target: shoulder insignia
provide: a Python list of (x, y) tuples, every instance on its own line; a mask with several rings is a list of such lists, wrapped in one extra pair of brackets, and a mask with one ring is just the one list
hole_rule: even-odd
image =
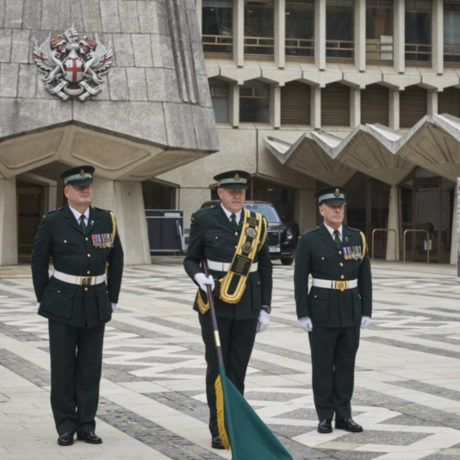
[(361, 231), (361, 230), (349, 227), (347, 227), (349, 230), (360, 233)]
[(319, 228), (317, 227), (315, 228), (313, 228), (306, 231), (299, 236), (299, 239), (302, 239), (300, 238), (305, 237), (314, 233), (318, 231)]
[(46, 215), (43, 215), (42, 218), (46, 218)]
[(196, 219), (192, 216), (191, 215), (191, 220), (194, 221)]
[(300, 235), (299, 234), (298, 239), (302, 239), (302, 236)]
[(46, 217), (59, 211), (61, 211), (65, 208), (61, 207), (63, 208), (58, 208), (55, 210), (50, 211), (46, 213), (43, 217), (46, 218)]
[(96, 209), (96, 210), (105, 212), (109, 213), (112, 211), (96, 207), (93, 208)]

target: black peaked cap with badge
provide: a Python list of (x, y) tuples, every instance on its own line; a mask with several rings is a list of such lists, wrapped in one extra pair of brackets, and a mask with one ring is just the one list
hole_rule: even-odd
[(93, 166), (87, 165), (80, 166), (74, 167), (62, 172), (59, 177), (64, 181), (64, 186), (67, 185), (80, 186), (93, 183), (93, 176), (95, 169)]
[(346, 205), (346, 197), (348, 194), (348, 188), (341, 186), (332, 186), (328, 187), (325, 187), (316, 192), (314, 196), (318, 201), (319, 206), (324, 203), (330, 205)]
[(247, 190), (248, 186), (248, 182), (251, 176), (248, 172), (241, 170), (232, 170), (216, 175), (213, 179), (217, 182), (218, 188), (224, 188), (236, 190)]

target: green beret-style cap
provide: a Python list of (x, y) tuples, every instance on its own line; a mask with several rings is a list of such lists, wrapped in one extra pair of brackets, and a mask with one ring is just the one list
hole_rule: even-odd
[(327, 187), (321, 189), (314, 194), (315, 198), (318, 199), (318, 204), (322, 204), (325, 203), (331, 205), (336, 204), (347, 205), (346, 201), (345, 197), (346, 197), (348, 193), (348, 188), (341, 186), (333, 186)]
[(70, 185), (79, 186), (93, 183), (93, 174), (95, 170), (94, 166), (87, 165), (83, 165), (69, 169), (64, 171), (60, 174), (60, 178), (64, 180), (64, 185)]
[(214, 180), (216, 180), (219, 188), (224, 188), (238, 190), (247, 190), (248, 186), (248, 182), (250, 178), (250, 174), (248, 172), (240, 170), (231, 170), (214, 176)]

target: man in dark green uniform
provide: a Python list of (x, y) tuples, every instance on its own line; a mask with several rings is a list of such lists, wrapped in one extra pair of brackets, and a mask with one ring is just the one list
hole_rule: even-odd
[[(99, 397), (104, 329), (117, 305), (123, 270), (123, 251), (112, 212), (90, 207), (94, 168), (90, 166), (81, 166), (64, 171), (60, 176), (64, 181), (64, 191), (68, 201), (66, 206), (45, 215), (37, 231), (31, 259), (33, 282), (38, 304), (38, 314), (48, 319), (51, 363), (51, 404), (57, 431), (59, 435), (58, 444), (62, 446), (73, 445), (75, 431), (79, 440), (98, 445), (103, 441), (95, 433), (95, 418)], [(50, 255), (53, 263), (54, 274), (49, 278), (49, 267)]]
[[(244, 379), (257, 332), (262, 332), (269, 326), (269, 320), (272, 286), (272, 268), (267, 239), (267, 222), (261, 215), (243, 209), (249, 173), (242, 171), (229, 171), (214, 177), (218, 184), (218, 193), (221, 203), (213, 207), (200, 209), (192, 215), (192, 219), (188, 251), (184, 263), (185, 271), (199, 287), (194, 309), (198, 312), (202, 335), (206, 350), (205, 355), (207, 365), (206, 388), (210, 417), (209, 427), (212, 435), (212, 447), (223, 449), (224, 447), (220, 438), (217, 423), (216, 397), (214, 385), (219, 372), (216, 355), (213, 329), (207, 303), (206, 286), (210, 285), (213, 291), (222, 351), (227, 376), (241, 393), (244, 394)], [(205, 276), (201, 264), (203, 253), (207, 260), (210, 272), (209, 278)]]
[[(318, 191), (315, 195), (319, 203), (319, 210), (325, 221), (320, 227), (307, 231), (299, 237), (295, 260), (295, 292), (297, 311), (300, 326), (309, 334), (312, 364), (312, 377), (314, 400), (319, 420), (318, 433), (332, 433), (332, 420), (335, 413), (335, 428), (358, 433), (364, 429), (352, 420), (351, 401), (353, 391), (355, 359), (359, 344), (360, 328), (365, 328), (370, 324), (372, 307), (372, 285), (370, 264), (364, 234), (359, 231), (343, 225), (345, 200), (348, 190), (344, 187), (327, 187)], [(308, 276), (312, 275), (312, 287), (308, 293)]]

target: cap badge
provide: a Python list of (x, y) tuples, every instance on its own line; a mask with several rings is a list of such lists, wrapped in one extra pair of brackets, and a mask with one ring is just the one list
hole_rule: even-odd
[(240, 179), (240, 177), (238, 173), (236, 173), (234, 177), (235, 181), (239, 181)]
[(80, 175), (81, 177), (85, 176), (85, 172), (84, 169), (81, 169), (80, 171)]
[(336, 188), (334, 194), (337, 198), (338, 196), (339, 198), (340, 192), (339, 188)]

